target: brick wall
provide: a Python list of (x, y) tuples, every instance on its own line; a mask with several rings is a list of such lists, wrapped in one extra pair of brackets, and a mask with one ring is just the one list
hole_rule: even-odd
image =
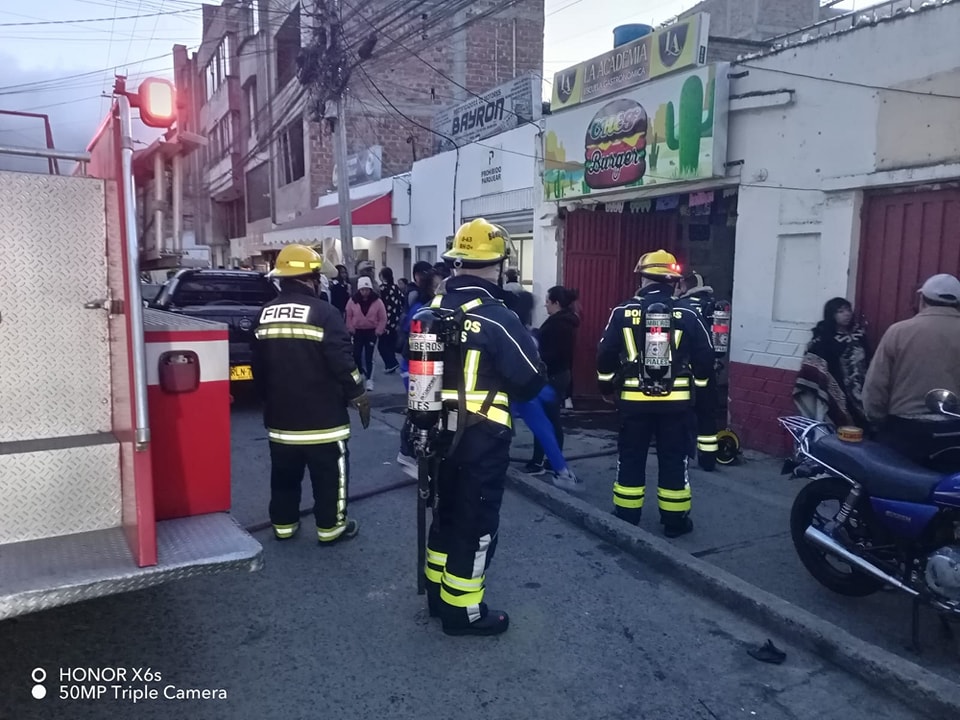
[(779, 416), (795, 415), (797, 411), (792, 399), (792, 391), (797, 372), (793, 370), (731, 362), (729, 366), (729, 410), (731, 427), (739, 436), (743, 447), (768, 453), (777, 456), (785, 456), (793, 450), (788, 434), (776, 421)]
[[(514, 77), (513, 34), (516, 19), (516, 75), (533, 72), (541, 76), (543, 65), (544, 0), (522, 0), (517, 6), (473, 23), (463, 31), (454, 33), (452, 28), (500, 4), (499, 0), (477, 0), (463, 16), (449, 19), (442, 25), (430, 30), (425, 39), (421, 33), (402, 41), (403, 49), (390, 39), (404, 37), (422, 21), (419, 15), (398, 25), (390, 26), (378, 41), (374, 57), (364, 63), (365, 73), (355, 70), (350, 87), (352, 101), (348, 103), (348, 153), (373, 145), (383, 146), (382, 173), (384, 177), (410, 171), (414, 160), (414, 144), (418, 160), (432, 155), (434, 135), (428, 130), (434, 115), (443, 108), (490, 89)], [(320, 196), (332, 191), (333, 141), (326, 127), (312, 122), (309, 127), (311, 192), (313, 203)], [(377, 0), (363, 5), (362, 16), (346, 34), (358, 36), (370, 30), (370, 22), (388, 0)], [(443, 11), (439, 2), (434, 10), (426, 6), (427, 14)], [(469, 90), (463, 90), (455, 81), (461, 82)]]

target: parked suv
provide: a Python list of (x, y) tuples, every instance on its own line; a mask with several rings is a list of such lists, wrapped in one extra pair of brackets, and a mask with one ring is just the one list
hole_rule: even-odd
[(228, 324), (229, 330), (230, 381), (248, 381), (253, 379), (251, 365), (253, 332), (261, 306), (277, 297), (278, 291), (274, 284), (262, 273), (254, 271), (211, 269), (184, 269), (168, 281), (151, 305), (157, 309), (180, 313), (188, 316)]

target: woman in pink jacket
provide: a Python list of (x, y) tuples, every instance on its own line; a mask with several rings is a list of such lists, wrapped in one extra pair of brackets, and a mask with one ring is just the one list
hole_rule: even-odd
[(346, 323), (348, 331), (353, 337), (355, 362), (366, 379), (366, 390), (373, 391), (373, 357), (378, 338), (386, 331), (387, 315), (385, 307), (375, 290), (369, 277), (361, 276), (358, 280), (358, 290), (346, 304)]

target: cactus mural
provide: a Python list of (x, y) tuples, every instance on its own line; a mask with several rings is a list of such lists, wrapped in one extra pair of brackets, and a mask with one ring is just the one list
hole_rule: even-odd
[(659, 154), (659, 139), (658, 134), (654, 133), (652, 141), (648, 146), (648, 154), (649, 165), (652, 170), (656, 170), (657, 169)]
[(672, 150), (679, 150), (679, 175), (694, 175), (698, 172), (700, 155), (700, 142), (705, 133), (712, 133), (713, 118), (712, 81), (708, 86), (711, 92), (707, 118), (703, 119), (704, 93), (702, 80), (697, 76), (691, 76), (683, 83), (679, 104), (679, 118), (675, 120), (675, 112), (673, 102), (667, 102), (665, 122), (667, 146)]

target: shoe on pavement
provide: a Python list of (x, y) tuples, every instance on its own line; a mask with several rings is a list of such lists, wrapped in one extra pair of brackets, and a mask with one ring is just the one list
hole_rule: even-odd
[(664, 529), (664, 533), (667, 538), (678, 538), (693, 531), (693, 522), (689, 517), (685, 517), (681, 521), (665, 524)]
[(367, 379), (365, 385), (366, 392), (367, 391), (373, 391), (374, 389), (374, 383), (372, 379)]
[(401, 451), (397, 456), (396, 461), (401, 467), (407, 475), (415, 479), (419, 478), (419, 471), (417, 459), (411, 456), (406, 455)]
[(358, 535), (359, 529), (359, 524), (357, 520), (352, 518), (347, 520), (345, 528), (341, 534), (334, 539), (325, 541), (319, 538), (319, 529), (318, 532), (318, 541), (321, 546), (329, 546), (353, 539)]
[(399, 368), (399, 364), (395, 366), (385, 370), (385, 374), (389, 375), (392, 374), (396, 373)]
[(538, 476), (544, 474), (546, 471), (543, 464), (530, 461), (523, 467), (523, 473), (530, 476)]
[(300, 523), (298, 522), (290, 526), (279, 526), (275, 525), (273, 526), (274, 532), (274, 538), (278, 541), (285, 541), (293, 539), (298, 534), (300, 527)]
[(584, 481), (576, 476), (569, 468), (565, 468), (553, 476), (553, 485), (561, 489), (569, 492), (578, 493), (584, 491), (585, 487)]
[(452, 636), (491, 636), (505, 633), (509, 626), (509, 617), (505, 612), (494, 610), (489, 610), (484, 618), (466, 625), (456, 624), (456, 625), (443, 623), (443, 633)]

